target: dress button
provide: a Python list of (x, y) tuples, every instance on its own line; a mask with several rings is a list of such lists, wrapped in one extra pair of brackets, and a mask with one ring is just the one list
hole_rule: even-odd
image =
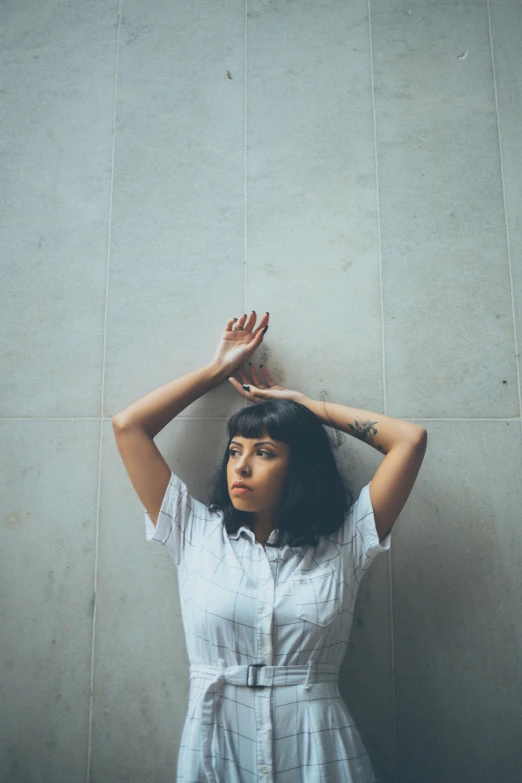
[(262, 773), (266, 773), (268, 770), (268, 766), (266, 765), (262, 765), (260, 766), (260, 770)]

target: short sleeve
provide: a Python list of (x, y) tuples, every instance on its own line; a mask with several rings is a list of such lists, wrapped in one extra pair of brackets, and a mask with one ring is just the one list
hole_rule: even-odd
[(175, 565), (179, 566), (188, 546), (197, 546), (197, 541), (203, 534), (207, 520), (212, 516), (212, 512), (202, 503), (191, 496), (188, 491), (186, 484), (175, 474), (171, 470), (171, 477), (164, 496), (156, 526), (145, 508), (146, 541), (153, 540), (165, 545)]
[(352, 562), (356, 579), (360, 583), (374, 560), (379, 554), (390, 550), (391, 544), (391, 529), (381, 542), (376, 528), (374, 514), (369, 491), (370, 481), (360, 492), (358, 498), (348, 511), (345, 520), (343, 532), (343, 542), (346, 547), (346, 555)]

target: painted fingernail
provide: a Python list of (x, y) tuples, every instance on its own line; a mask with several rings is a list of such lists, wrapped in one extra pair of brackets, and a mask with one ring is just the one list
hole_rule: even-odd
[(250, 311), (255, 314), (256, 314), (256, 311), (254, 310)]
[(233, 318), (233, 321), (237, 321), (238, 319), (237, 318)]
[(269, 314), (268, 310), (267, 312), (266, 310), (266, 314)]
[(252, 364), (252, 362), (249, 362), (249, 366), (253, 365)]
[(245, 384), (242, 384), (242, 386), (245, 390), (249, 392), (250, 390), (250, 386)]
[(260, 364), (260, 368), (261, 368), (265, 365), (262, 364)]
[(267, 333), (266, 332), (269, 326), (268, 324), (264, 327), (263, 332), (263, 333)]

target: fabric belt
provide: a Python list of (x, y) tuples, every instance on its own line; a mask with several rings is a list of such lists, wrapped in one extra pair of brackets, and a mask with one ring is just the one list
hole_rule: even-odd
[(190, 664), (190, 679), (202, 677), (208, 680), (202, 699), (201, 710), (201, 746), (203, 765), (208, 783), (218, 783), (212, 765), (212, 741), (215, 728), (213, 686), (218, 686), (218, 694), (221, 695), (224, 682), (259, 689), (274, 686), (294, 685), (304, 683), (305, 690), (309, 690), (313, 682), (338, 681), (340, 667), (332, 664), (322, 664), (310, 661), (305, 665), (280, 665), (258, 664), (226, 666), (224, 659), (220, 658), (217, 666), (198, 664)]

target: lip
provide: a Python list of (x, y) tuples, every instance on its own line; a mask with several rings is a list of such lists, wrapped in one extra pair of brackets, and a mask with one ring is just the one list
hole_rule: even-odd
[(231, 491), (238, 494), (243, 494), (248, 493), (252, 491), (254, 491), (249, 488), (243, 487), (233, 487)]

